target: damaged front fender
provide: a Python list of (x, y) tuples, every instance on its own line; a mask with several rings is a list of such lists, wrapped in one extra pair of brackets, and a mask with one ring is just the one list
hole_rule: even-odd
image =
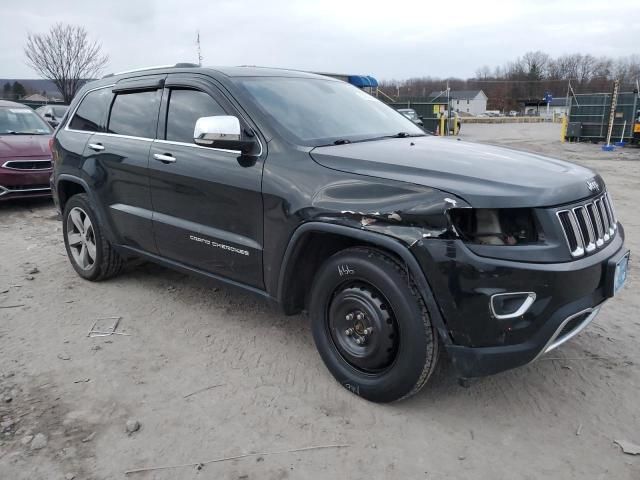
[(313, 220), (329, 222), (382, 234), (399, 239), (409, 247), (417, 242), (429, 239), (455, 239), (459, 237), (449, 218), (448, 211), (452, 208), (464, 208), (469, 206), (465, 201), (451, 194), (436, 189), (409, 184), (373, 182), (369, 180), (345, 180), (330, 185), (317, 192), (312, 201), (313, 209), (315, 213)]

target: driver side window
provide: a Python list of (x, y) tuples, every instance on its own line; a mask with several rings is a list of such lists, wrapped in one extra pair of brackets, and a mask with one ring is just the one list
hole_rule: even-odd
[(208, 94), (197, 90), (185, 89), (172, 89), (170, 93), (167, 115), (165, 140), (173, 141), (193, 144), (193, 133), (197, 118), (211, 116), (226, 115), (226, 113), (220, 105)]

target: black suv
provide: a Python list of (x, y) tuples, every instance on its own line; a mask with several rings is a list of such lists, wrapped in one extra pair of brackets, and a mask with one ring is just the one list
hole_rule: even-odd
[(405, 398), (419, 391), (434, 370), (440, 350), (444, 348), (462, 377), (484, 376), (525, 364), (573, 337), (593, 319), (603, 302), (614, 295), (625, 280), (629, 253), (623, 246), (624, 235), (601, 177), (582, 167), (539, 155), (429, 136), (407, 118), (361, 90), (337, 80), (302, 72), (251, 67), (205, 68), (182, 64), (108, 76), (85, 86), (73, 102), (53, 141), (54, 173), (51, 185), (63, 219), (64, 241), (73, 267), (85, 280), (101, 280), (115, 275), (128, 257), (141, 257), (173, 268), (226, 282), (278, 302), (287, 314), (308, 310), (317, 347), (328, 369), (347, 390), (370, 400), (384, 402)]

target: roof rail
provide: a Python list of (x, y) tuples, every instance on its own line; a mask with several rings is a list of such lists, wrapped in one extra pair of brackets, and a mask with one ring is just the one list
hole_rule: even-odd
[(194, 68), (199, 67), (199, 65), (192, 63), (185, 62), (181, 62), (181, 63), (143, 67), (135, 69), (106, 74), (101, 78), (105, 78), (123, 74), (132, 73), (149, 70), (164, 68)]

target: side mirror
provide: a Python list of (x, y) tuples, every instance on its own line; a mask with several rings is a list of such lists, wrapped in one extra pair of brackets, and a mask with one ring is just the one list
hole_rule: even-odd
[(46, 112), (44, 115), (45, 118), (53, 118), (53, 116), (50, 112)]
[(242, 131), (239, 119), (234, 116), (211, 116), (209, 117), (202, 117), (197, 120), (195, 125), (193, 137), (194, 142), (198, 145), (231, 150), (237, 150), (246, 155), (255, 155), (257, 143), (254, 137), (243, 139)]

